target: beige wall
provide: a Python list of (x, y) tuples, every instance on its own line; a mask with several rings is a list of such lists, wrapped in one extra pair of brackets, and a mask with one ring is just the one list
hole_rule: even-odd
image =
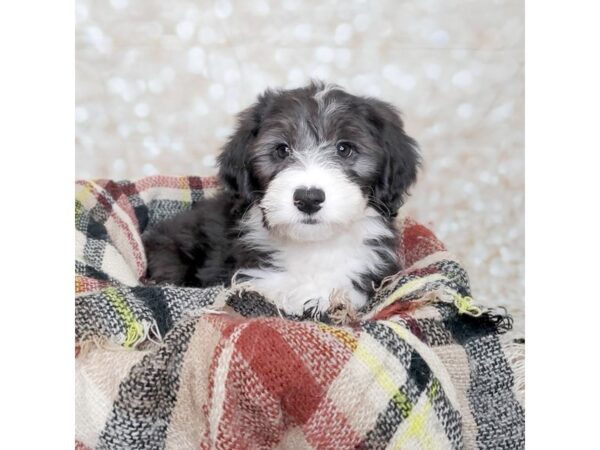
[(448, 246), (463, 259), (471, 274), (475, 297), (483, 303), (508, 306), (517, 316), (517, 329), (523, 329), (524, 214), (523, 119), (524, 95), (523, 2), (506, 0), (320, 1), (280, 0), (235, 1), (135, 0), (77, 0), (76, 51), (76, 173), (78, 177), (134, 178), (156, 173), (204, 175), (214, 173), (214, 158), (233, 124), (233, 114), (252, 102), (256, 94), (268, 86), (299, 86), (311, 76), (338, 83), (354, 93), (378, 96), (395, 104), (403, 111), (408, 132), (421, 143), (426, 165), (405, 210), (432, 227)]

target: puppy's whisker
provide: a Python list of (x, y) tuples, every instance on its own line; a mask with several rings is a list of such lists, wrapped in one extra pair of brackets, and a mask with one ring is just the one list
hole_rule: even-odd
[[(242, 214), (242, 215), (239, 220), (239, 223), (243, 224), (246, 217), (253, 207), (259, 203), (259, 200), (253, 200), (247, 207)], [(237, 236), (239, 239), (244, 231), (241, 227), (238, 233)]]
[(369, 189), (371, 193), (370, 197), (369, 195), (369, 200), (374, 203), (374, 205), (378, 210), (380, 213), (384, 213), (385, 214), (389, 217), (392, 215), (390, 210), (385, 203), (378, 199), (375, 195), (374, 189), (370, 186), (366, 188)]

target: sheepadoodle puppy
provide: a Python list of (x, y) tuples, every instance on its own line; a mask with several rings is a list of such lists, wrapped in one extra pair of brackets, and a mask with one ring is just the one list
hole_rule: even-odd
[(157, 225), (145, 233), (144, 242), (148, 260), (148, 278), (156, 282), (199, 287), (245, 282), (288, 314), (303, 316), (308, 311), (322, 313), (327, 311), (333, 299), (340, 297), (355, 310), (360, 309), (383, 278), (397, 272), (400, 268), (395, 254), (396, 240), (393, 221), (408, 189), (415, 181), (420, 159), (416, 142), (405, 133), (399, 114), (393, 106), (380, 100), (352, 95), (335, 85), (314, 82), (304, 88), (288, 90), (268, 90), (260, 95), (256, 103), (239, 114), (237, 127), (218, 158), (218, 176), (223, 188), (216, 196), (202, 200), (192, 209)]

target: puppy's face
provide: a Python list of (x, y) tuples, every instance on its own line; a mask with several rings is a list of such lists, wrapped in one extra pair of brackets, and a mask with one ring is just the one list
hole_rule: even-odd
[(351, 95), (335, 86), (314, 83), (304, 88), (285, 91), (266, 91), (255, 105), (240, 114), (238, 127), (219, 158), (220, 176), (223, 182), (247, 203), (258, 205), (262, 212), (265, 226), (272, 232), (280, 236), (299, 241), (327, 239), (335, 233), (368, 215), (379, 214), (387, 218), (394, 217), (409, 186), (414, 182), (419, 161), (416, 143), (404, 133), (402, 122), (393, 107), (381, 101)]

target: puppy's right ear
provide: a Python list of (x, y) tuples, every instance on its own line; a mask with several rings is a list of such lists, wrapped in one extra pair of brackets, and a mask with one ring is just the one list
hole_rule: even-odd
[(225, 145), (222, 152), (218, 157), (218, 164), (219, 170), (218, 175), (221, 182), (226, 188), (232, 191), (246, 202), (251, 203), (255, 198), (255, 192), (258, 190), (252, 172), (249, 149), (253, 141), (258, 135), (263, 117), (271, 92), (267, 91), (260, 96), (255, 104), (240, 113), (237, 118), (237, 125), (236, 130)]

